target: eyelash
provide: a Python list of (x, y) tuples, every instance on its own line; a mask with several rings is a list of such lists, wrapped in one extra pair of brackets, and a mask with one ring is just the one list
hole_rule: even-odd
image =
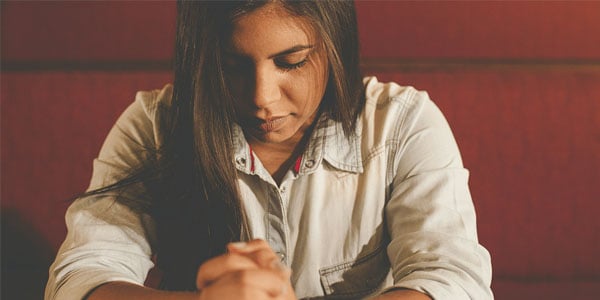
[(283, 69), (286, 71), (288, 71), (301, 68), (308, 62), (308, 59), (305, 58), (305, 59), (297, 63), (292, 64), (280, 61), (276, 61), (275, 63), (278, 67)]
[[(275, 60), (275, 62), (274, 62), (277, 67), (281, 69), (285, 72), (294, 70), (299, 69), (306, 65), (307, 61), (308, 63), (308, 58), (306, 58), (301, 61), (300, 62), (291, 64), (283, 61), (279, 61)], [(225, 64), (225, 70), (230, 71), (232, 71), (238, 69), (243, 69), (243, 66), (240, 64), (233, 64), (229, 65)]]

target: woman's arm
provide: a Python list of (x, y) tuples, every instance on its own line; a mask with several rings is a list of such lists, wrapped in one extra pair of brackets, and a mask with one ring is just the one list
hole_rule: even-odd
[(391, 264), (396, 287), (416, 290), (426, 293), (435, 299), (494, 299), (490, 290), (491, 274), (490, 254), (478, 243), (475, 212), (468, 186), (468, 172), (463, 166), (458, 148), (447, 122), (437, 107), (430, 101), (425, 93), (417, 92), (410, 104), (406, 106), (407, 116), (400, 130), (399, 143), (395, 161), (395, 172), (390, 197), (385, 209), (387, 225), (391, 238), (387, 251)]
[(64, 299), (81, 299), (93, 289), (103, 284), (115, 281), (129, 282), (133, 284), (143, 284), (149, 271), (153, 266), (151, 259), (152, 252), (147, 235), (147, 229), (151, 227), (143, 224), (149, 224), (148, 218), (134, 212), (127, 207), (115, 201), (114, 196), (103, 195), (79, 199), (70, 206), (66, 215), (66, 220), (68, 231), (67, 236), (60, 249), (54, 262), (51, 267), (45, 296), (45, 300)]
[(91, 300), (114, 299), (175, 299), (179, 300), (246, 299), (250, 300), (267, 299), (292, 300), (296, 299), (290, 283), (290, 270), (281, 265), (278, 258), (265, 241), (255, 240), (247, 243), (232, 244), (228, 245), (229, 253), (214, 258), (207, 261), (199, 268), (196, 283), (199, 292), (170, 292), (157, 290), (125, 282), (112, 282), (104, 284), (93, 290), (87, 298)]
[(163, 291), (150, 288), (126, 282), (120, 282), (110, 282), (102, 285), (94, 289), (90, 293), (85, 299), (90, 300), (95, 300), (110, 299), (117, 300), (122, 299), (126, 300), (131, 299), (160, 300), (201, 300), (199, 292), (181, 292)]
[[(154, 240), (154, 224), (150, 216), (130, 205), (125, 205), (124, 202), (139, 203), (146, 203), (150, 200), (142, 184), (133, 184), (121, 189), (82, 197), (71, 204), (66, 214), (67, 235), (57, 254), (56, 258), (50, 269), (45, 295), (45, 300), (62, 299), (82, 299), (90, 290), (108, 282), (119, 281), (135, 284), (143, 284), (148, 272), (153, 266), (151, 259)], [(131, 175), (143, 166), (153, 161), (152, 157), (157, 154), (151, 149), (156, 149), (155, 118), (158, 103), (168, 98), (171, 90), (167, 87), (161, 92), (141, 92), (137, 94), (136, 99), (123, 113), (110, 131), (94, 164), (93, 174), (89, 189), (93, 190), (113, 184)]]
[(380, 295), (371, 299), (372, 300), (431, 300), (432, 298), (422, 293), (413, 290), (403, 289), (397, 289), (399, 290), (394, 290)]

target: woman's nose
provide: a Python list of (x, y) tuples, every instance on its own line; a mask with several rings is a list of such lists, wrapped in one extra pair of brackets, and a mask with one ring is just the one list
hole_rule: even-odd
[(260, 109), (265, 108), (272, 104), (280, 99), (281, 95), (276, 72), (273, 70), (269, 70), (269, 68), (257, 68), (255, 72), (254, 81), (254, 90), (253, 101), (255, 106)]

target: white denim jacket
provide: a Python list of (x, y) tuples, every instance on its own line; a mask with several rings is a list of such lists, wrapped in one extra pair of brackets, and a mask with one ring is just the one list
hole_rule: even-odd
[[(249, 217), (251, 237), (265, 239), (293, 271), (291, 280), (298, 298), (324, 297), (338, 299), (364, 298), (394, 287), (410, 288), (426, 293), (436, 299), (492, 299), (490, 255), (477, 241), (475, 214), (468, 187), (468, 171), (464, 169), (458, 149), (446, 120), (427, 95), (412, 88), (378, 82), (376, 78), (366, 78), (366, 104), (357, 126), (357, 135), (346, 138), (339, 123), (323, 118), (319, 120), (309, 144), (298, 165), (289, 170), (279, 187), (249, 147), (239, 127), (235, 128), (235, 160), (244, 207)], [(142, 284), (153, 265), (154, 228), (150, 216), (137, 214), (115, 201), (116, 195), (107, 194), (78, 200), (71, 205), (66, 214), (68, 233), (50, 270), (45, 299), (80, 299), (95, 287), (103, 283), (116, 280)], [(90, 189), (110, 184), (126, 176), (132, 167), (151, 160), (144, 149), (157, 147), (162, 143), (161, 122), (170, 103), (172, 88), (169, 84), (162, 90), (138, 93), (136, 100), (123, 114), (110, 132), (94, 165), (94, 171)]]

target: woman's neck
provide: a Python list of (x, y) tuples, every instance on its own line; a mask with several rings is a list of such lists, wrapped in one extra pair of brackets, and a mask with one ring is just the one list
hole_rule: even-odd
[(299, 156), (304, 152), (309, 140), (314, 126), (310, 126), (310, 128), (297, 136), (295, 136), (282, 143), (269, 143), (246, 137), (254, 153), (260, 160), (263, 165), (278, 185), (280, 185), (284, 176), (291, 167), (296, 161)]

